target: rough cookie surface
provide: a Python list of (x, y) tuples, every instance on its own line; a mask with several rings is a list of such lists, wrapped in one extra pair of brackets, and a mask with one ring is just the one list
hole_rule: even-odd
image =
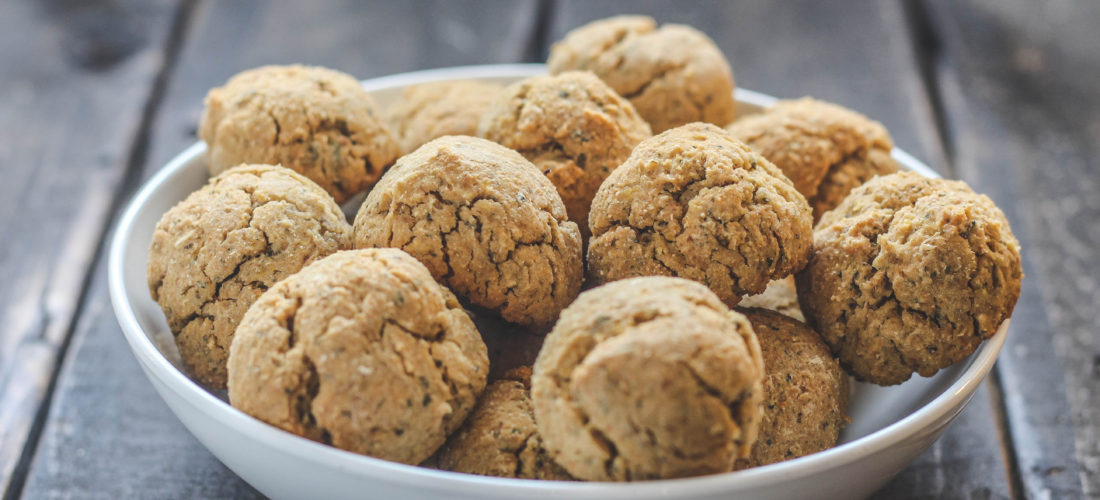
[(744, 297), (737, 306), (747, 308), (761, 308), (771, 310), (800, 321), (806, 321), (799, 305), (794, 275), (788, 277), (771, 281), (763, 293)]
[(710, 124), (694, 123), (662, 133), (638, 144), (628, 160), (608, 177), (595, 196), (590, 213), (591, 237), (588, 252), (589, 275), (598, 283), (635, 276), (658, 275), (683, 277), (707, 284), (729, 307), (737, 304), (742, 295), (763, 292), (770, 280), (781, 278), (803, 267), (811, 252), (812, 234), (810, 209), (805, 200), (776, 167), (723, 130)]
[(402, 463), (418, 464), (435, 452), (469, 413), (486, 384), (488, 365), (486, 348), (474, 326), (452, 293), (435, 282), (420, 262), (396, 249), (372, 249), (339, 252), (312, 264), (268, 290), (248, 310), (235, 337), (229, 359), (229, 400), (234, 407), (284, 430), (344, 449)]
[(652, 18), (641, 16), (618, 16), (592, 22), (573, 30), (552, 46), (547, 63), (551, 74), (572, 70), (587, 70), (593, 72), (619, 94), (628, 99), (656, 133), (694, 121), (703, 121), (723, 126), (735, 118), (734, 79), (728, 61), (711, 39), (701, 32), (685, 25), (667, 24), (658, 28)]
[(677, 278), (647, 277), (619, 281), (584, 292), (562, 315), (545, 342), (534, 367), (532, 394), (538, 428), (552, 457), (573, 476), (589, 480), (618, 481), (681, 477), (730, 471), (736, 458), (747, 456), (754, 441), (760, 417), (764, 367), (756, 337), (746, 317), (725, 307), (711, 291), (697, 283)]
[(356, 247), (393, 247), (405, 250), (425, 264), (435, 278), (474, 305), (498, 312), (505, 320), (532, 326), (549, 325), (578, 294), (582, 279), (581, 241), (577, 225), (567, 219), (565, 208), (552, 183), (535, 166), (514, 151), (484, 139), (461, 136), (448, 136), (434, 140), (400, 159), (367, 196), (354, 221), (354, 240)]
[(224, 172), (163, 215), (155, 228), (147, 265), (147, 278), (151, 295), (164, 312), (183, 360), (195, 378), (211, 388), (223, 388), (226, 382), (226, 362), (235, 329), (248, 307), (271, 285), (296, 272), (309, 262), (350, 246), (351, 229), (339, 207), (329, 195), (313, 182), (287, 168), (265, 165), (242, 165)]
[(1019, 247), (1002, 212), (985, 196), (976, 194), (963, 182), (927, 178), (908, 172), (878, 177), (855, 189), (836, 209), (826, 212), (814, 230), (814, 256), (796, 279), (801, 305), (810, 325), (818, 330), (848, 372), (860, 379), (883, 385), (903, 383), (915, 372), (927, 377), (969, 355), (1009, 317), (1019, 296), (1022, 276)]
[(371, 186), (400, 153), (399, 147), (389, 131), (375, 116), (375, 103), (356, 79), (343, 73), (322, 67), (293, 66), (267, 66), (242, 72), (229, 80), (225, 86), (213, 89), (207, 95), (198, 133), (208, 146), (207, 159), (208, 168), (213, 175), (242, 162), (280, 164), (299, 172), (320, 185), (340, 203)]
[(849, 393), (848, 378), (817, 333), (801, 322), (768, 310), (738, 308), (751, 322), (760, 344), (765, 368), (763, 414), (757, 439), (748, 458), (737, 461), (737, 469), (766, 465), (815, 453), (835, 446), (841, 429), (848, 420), (846, 415)]
[(437, 82), (411, 86), (405, 89), (401, 99), (386, 109), (386, 118), (401, 147), (403, 154), (407, 154), (430, 140), (447, 135), (476, 135), (478, 124), (483, 114), (501, 90), (500, 86), (472, 80)]
[(554, 480), (572, 480), (569, 474), (552, 460), (547, 453), (537, 429), (530, 397), (530, 367), (507, 373), (505, 379), (496, 381), (489, 385), (463, 427), (450, 437), (434, 458), (434, 466), (445, 470), (491, 476)]
[(833, 208), (855, 187), (875, 176), (896, 172), (898, 167), (890, 155), (893, 143), (885, 127), (861, 114), (841, 106), (809, 98), (781, 101), (762, 113), (745, 117), (727, 126), (730, 132), (779, 167), (793, 182), (797, 190), (805, 196), (813, 209), (816, 222), (824, 212)]
[(577, 223), (584, 236), (588, 235), (588, 212), (593, 197), (604, 179), (627, 158), (637, 144), (651, 135), (649, 125), (637, 114), (632, 106), (591, 73), (571, 71), (552, 76), (533, 77), (509, 86), (484, 115), (478, 135), (516, 150), (533, 163), (554, 183), (566, 207), (570, 219)]

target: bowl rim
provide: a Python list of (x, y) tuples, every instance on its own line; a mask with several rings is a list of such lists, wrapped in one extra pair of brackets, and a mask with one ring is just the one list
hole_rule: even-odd
[[(423, 487), (426, 480), (435, 482), (431, 488), (442, 488), (455, 493), (492, 496), (568, 493), (575, 495), (624, 494), (645, 497), (652, 495), (688, 495), (756, 488), (841, 467), (896, 445), (930, 427), (953, 411), (957, 415), (989, 372), (1007, 336), (1008, 320), (966, 360), (969, 364), (944, 391), (908, 415), (870, 434), (827, 450), (791, 460), (744, 470), (698, 477), (627, 483), (544, 481), (524, 479), (490, 477), (439, 470), (387, 461), (321, 444), (271, 426), (238, 410), (199, 386), (168, 361), (142, 329), (133, 306), (127, 299), (124, 274), (126, 248), (139, 213), (157, 189), (181, 174), (185, 165), (205, 152), (206, 146), (200, 141), (188, 147), (174, 157), (139, 188), (120, 216), (110, 243), (108, 259), (108, 287), (112, 306), (122, 331), (144, 371), (195, 409), (251, 440), (256, 440), (279, 451), (325, 467), (349, 471), (363, 479), (386, 481), (396, 485)], [(449, 67), (395, 74), (362, 81), (365, 89), (375, 91), (416, 83), (464, 78), (523, 77), (546, 73), (544, 64), (498, 64)], [(905, 167), (929, 177), (941, 177), (936, 172), (903, 150), (895, 147), (891, 155)], [(735, 92), (737, 100), (766, 107), (777, 101), (775, 97), (738, 87)]]

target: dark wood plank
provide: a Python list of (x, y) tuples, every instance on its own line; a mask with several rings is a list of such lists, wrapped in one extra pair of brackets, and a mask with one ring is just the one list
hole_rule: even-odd
[(1023, 248), (1026, 277), (1022, 296), (1014, 316), (1013, 331), (998, 364), (1008, 422), (1026, 496), (1065, 498), (1100, 495), (1100, 338), (1096, 333), (1100, 275), (1100, 196), (1100, 88), (1095, 75), (1100, 74), (1100, 32), (1095, 21), (1100, 18), (1100, 4), (1087, 0), (1046, 2), (969, 0), (958, 2), (929, 2), (929, 7), (943, 51), (939, 77), (960, 176), (993, 198), (1005, 211)]
[[(396, 0), (366, 3), (346, 1), (300, 2), (217, 2), (200, 4), (195, 10), (178, 63), (150, 133), (149, 158), (135, 178), (148, 176), (195, 139), (194, 132), (206, 90), (241, 70), (263, 64), (298, 62), (331, 66), (362, 78), (418, 69), (473, 63), (516, 62), (525, 57), (535, 30), (536, 2), (410, 2)], [(86, 495), (107, 498), (251, 498), (259, 495), (214, 458), (178, 422), (145, 379), (120, 332), (108, 302), (101, 260), (56, 391), (55, 400), (24, 490), (30, 498)]]
[[(573, 1), (561, 3), (551, 19), (550, 39), (555, 39), (568, 30), (587, 21), (619, 13), (640, 13), (652, 15), (662, 22), (682, 22), (706, 31), (730, 58), (738, 85), (787, 98), (809, 94), (849, 106), (887, 124), (897, 144), (947, 174), (951, 173), (940, 143), (933, 103), (925, 89), (919, 63), (922, 57), (909, 29), (908, 11), (898, 2), (715, 2), (677, 2), (674, 7), (662, 2), (595, 2)], [(927, 497), (931, 498), (969, 496), (1003, 498), (1012, 493), (988, 389), (983, 387), (963, 414), (935, 445), (877, 495), (881, 498)]]
[(36, 417), (51, 385), (59, 354), (65, 347), (96, 252), (134, 148), (134, 138), (142, 120), (145, 103), (153, 91), (176, 10), (174, 0), (142, 1), (131, 0), (74, 2), (13, 0), (0, 3), (0, 162), (0, 235), (0, 275), (5, 283), (0, 289), (0, 366), (0, 493), (18, 490), (29, 442), (33, 448)]

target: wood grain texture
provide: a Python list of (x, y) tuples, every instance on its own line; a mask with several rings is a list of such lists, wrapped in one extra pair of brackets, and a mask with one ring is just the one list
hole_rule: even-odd
[[(148, 159), (133, 180), (147, 177), (195, 139), (194, 132), (206, 91), (241, 70), (264, 64), (299, 62), (334, 67), (362, 78), (418, 69), (475, 63), (518, 62), (530, 51), (529, 40), (536, 31), (536, 2), (391, 1), (383, 2), (319, 1), (313, 2), (215, 2), (199, 4), (194, 12), (178, 61), (152, 126)], [(147, 382), (122, 336), (109, 305), (101, 258), (48, 417), (24, 490), (27, 497), (162, 498), (252, 498), (260, 495), (226, 468), (184, 429)]]
[(129, 161), (145, 107), (159, 72), (175, 9), (172, 1), (65, 2), (12, 0), (0, 3), (0, 151), (0, 230), (0, 275), (5, 279), (0, 296), (0, 418), (0, 492), (19, 487), (9, 481), (20, 476), (27, 443), (34, 443), (35, 423), (71, 329), (100, 240)]
[[(738, 85), (782, 97), (814, 96), (846, 105), (886, 124), (896, 143), (950, 177), (952, 173), (946, 160), (931, 101), (923, 85), (918, 60), (921, 56), (910, 31), (909, 13), (899, 2), (677, 2), (674, 10), (663, 2), (586, 2), (579, 0), (558, 3), (551, 21), (550, 38), (555, 40), (567, 31), (585, 22), (619, 13), (640, 13), (654, 16), (660, 22), (677, 22), (693, 25), (710, 35), (731, 61)], [(983, 386), (968, 407), (939, 441), (878, 494), (876, 498), (901, 498), (917, 496), (932, 498), (976, 497), (981, 498), (1007, 498), (1012, 492), (988, 390)]]
[(1023, 480), (1024, 495), (1039, 498), (1100, 497), (1100, 338), (1097, 334), (1096, 310), (1100, 310), (1100, 195), (1100, 85), (1095, 75), (1100, 75), (1100, 4), (1088, 0), (1046, 2), (971, 0), (958, 2), (930, 1), (930, 9), (943, 50), (939, 74), (960, 177), (991, 197), (1004, 209), (1024, 250), (1026, 280), (1013, 322), (1013, 332), (997, 365), (1005, 396), (1005, 407)]

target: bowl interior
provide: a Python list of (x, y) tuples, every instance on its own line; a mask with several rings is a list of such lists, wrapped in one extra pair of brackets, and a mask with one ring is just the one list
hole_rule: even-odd
[[(161, 310), (149, 295), (145, 275), (149, 244), (155, 224), (165, 212), (208, 181), (203, 158), (205, 146), (199, 142), (181, 153), (151, 179), (139, 192), (123, 217), (112, 250), (112, 294), (119, 318), (139, 359), (147, 370), (157, 370), (149, 364), (158, 360), (144, 359), (142, 350), (146, 341), (156, 350), (147, 356), (160, 356), (182, 373), (182, 363)], [(862, 383), (853, 383), (849, 412), (852, 421), (843, 431), (837, 448), (814, 455), (758, 469), (796, 466), (801, 462), (826, 460), (829, 456), (868, 442), (867, 437), (894, 426), (937, 398), (948, 395), (948, 388), (957, 393), (965, 381), (966, 398), (984, 375), (1003, 342), (1004, 330), (1003, 326), (995, 340), (984, 343), (974, 355), (928, 378), (916, 376), (899, 386), (883, 387)], [(405, 86), (416, 83), (471, 77), (470, 68), (454, 68), (385, 77), (363, 82), (382, 107), (395, 98)], [(484, 80), (505, 83), (546, 71), (541, 65), (480, 66), (473, 76)], [(738, 88), (737, 95), (741, 114), (754, 113), (773, 102), (775, 98)], [(938, 178), (936, 173), (904, 152), (894, 149), (894, 156), (904, 168)], [(205, 392), (198, 384), (188, 381), (189, 386), (181, 390)], [(217, 398), (228, 408), (224, 391), (212, 393)], [(126, 327), (131, 318), (138, 328), (136, 333)], [(353, 200), (344, 208), (353, 210), (359, 205)], [(983, 357), (983, 367), (976, 369), (974, 361)], [(299, 439), (286, 433), (288, 439)]]

